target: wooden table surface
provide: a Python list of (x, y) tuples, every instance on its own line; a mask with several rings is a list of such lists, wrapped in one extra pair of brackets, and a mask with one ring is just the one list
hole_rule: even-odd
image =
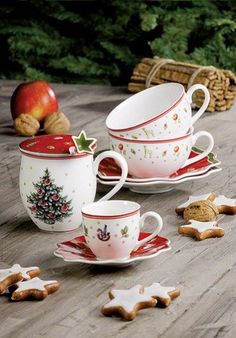
[[(76, 263), (67, 263), (53, 255), (57, 243), (75, 237), (81, 230), (61, 234), (40, 232), (27, 215), (20, 198), (19, 192), (18, 177), (21, 157), (17, 146), (24, 138), (15, 135), (9, 108), (11, 94), (18, 83), (14, 81), (0, 81), (0, 151), (1, 157), (0, 194), (1, 198), (0, 209), (0, 268), (6, 268), (17, 262), (23, 266), (41, 266), (43, 279), (57, 279), (61, 285), (61, 290), (41, 302), (30, 301), (11, 303), (6, 295), (0, 296), (0, 337), (8, 338), (35, 337), (165, 337), (223, 337), (231, 338), (236, 337), (236, 216), (226, 216), (219, 222), (225, 230), (225, 237), (210, 239), (198, 242), (190, 238), (179, 235), (177, 231), (178, 225), (183, 224), (183, 219), (177, 217), (174, 210), (177, 205), (185, 201), (190, 194), (202, 194), (214, 191), (230, 197), (236, 197), (236, 155), (235, 151), (236, 131), (236, 107), (226, 112), (206, 114), (196, 123), (196, 130), (206, 130), (212, 133), (215, 139), (214, 151), (222, 162), (222, 171), (207, 178), (186, 183), (167, 193), (146, 195), (134, 193), (124, 188), (114, 198), (136, 201), (142, 205), (142, 212), (153, 210), (160, 213), (164, 221), (163, 235), (171, 240), (172, 249), (154, 258), (134, 264), (125, 268), (117, 268), (99, 267)], [(98, 138), (98, 149), (107, 148), (108, 140), (105, 130), (105, 118), (112, 108), (129, 96), (125, 88), (114, 88), (97, 86), (57, 84), (53, 87), (59, 99), (60, 110), (67, 114), (72, 124), (71, 132), (77, 136), (79, 130), (85, 129), (88, 135)], [(117, 317), (105, 317), (100, 313), (101, 306), (108, 301), (107, 292), (112, 288), (128, 288), (138, 284), (149, 285), (155, 281), (164, 284), (178, 287), (183, 294), (168, 307), (142, 310), (134, 321), (127, 322)]]

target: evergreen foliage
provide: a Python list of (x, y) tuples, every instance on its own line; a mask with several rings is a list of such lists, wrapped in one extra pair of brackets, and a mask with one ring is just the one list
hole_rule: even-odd
[(170, 0), (149, 1), (141, 0), (137, 1), (117, 0), (83, 1), (29, 0), (27, 1), (1, 1), (0, 12), (0, 35), (1, 53), (0, 78), (18, 79), (22, 80), (41, 79), (58, 82), (65, 82), (127, 84), (135, 64), (143, 57), (151, 57), (156, 55), (177, 60), (190, 62), (230, 69), (236, 72), (236, 2), (232, 0), (225, 1), (205, 0), (174, 1)]

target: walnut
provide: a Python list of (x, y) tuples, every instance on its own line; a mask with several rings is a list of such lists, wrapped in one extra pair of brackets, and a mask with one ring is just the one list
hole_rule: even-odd
[(216, 220), (219, 213), (219, 212), (217, 208), (211, 201), (207, 200), (204, 200), (200, 201), (192, 202), (189, 206), (185, 208), (183, 215), (185, 221), (194, 220), (200, 221), (203, 222)]
[(70, 122), (66, 116), (61, 112), (55, 112), (46, 117), (46, 118), (44, 121), (44, 131), (48, 134), (65, 134), (69, 131), (70, 127)]
[(40, 128), (40, 124), (37, 119), (35, 119), (32, 115), (26, 114), (20, 114), (14, 121), (14, 127), (17, 132), (21, 135), (26, 136), (32, 136), (36, 135)]

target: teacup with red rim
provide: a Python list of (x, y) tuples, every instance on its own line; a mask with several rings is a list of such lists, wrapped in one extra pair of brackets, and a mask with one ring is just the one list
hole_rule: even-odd
[[(109, 135), (110, 139), (110, 148), (115, 151), (121, 154), (125, 159), (127, 161), (129, 174), (139, 178), (149, 178), (168, 177), (182, 167), (196, 162), (202, 159), (212, 151), (214, 144), (214, 140), (211, 134), (206, 131), (200, 131), (195, 134), (193, 128), (189, 130), (189, 132), (179, 137), (166, 139), (137, 139), (117, 137), (111, 134)], [(200, 154), (189, 160), (189, 156), (192, 148), (198, 139), (203, 137), (206, 138), (208, 142), (206, 149)]]
[[(178, 83), (165, 83), (144, 90), (130, 97), (117, 106), (111, 111), (106, 120), (106, 126), (109, 133), (119, 137), (139, 139), (173, 138), (181, 136), (187, 133), (194, 123), (199, 119), (206, 109), (210, 100), (210, 95), (208, 90), (203, 84), (196, 84), (190, 87), (186, 93), (183, 85)], [(193, 93), (198, 90), (202, 90), (205, 95), (203, 104), (197, 112), (192, 117), (192, 111), (191, 106)]]
[[(162, 228), (163, 224), (162, 218), (158, 213), (151, 211), (147, 212), (140, 216), (140, 205), (135, 202), (119, 200), (111, 200), (107, 201), (97, 202), (89, 204), (82, 208), (83, 228), (86, 241), (88, 246), (98, 259), (107, 260), (123, 260), (127, 259), (132, 251), (137, 249), (158, 235)], [(141, 228), (142, 228), (147, 217), (151, 217), (155, 219), (156, 223), (156, 228), (152, 234), (142, 240), (138, 240)]]

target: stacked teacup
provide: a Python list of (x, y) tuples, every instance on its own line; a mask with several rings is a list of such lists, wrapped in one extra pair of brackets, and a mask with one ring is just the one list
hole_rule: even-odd
[[(201, 131), (194, 133), (193, 125), (199, 119), (206, 109), (210, 100), (210, 96), (206, 87), (200, 84), (196, 84), (189, 88), (187, 93), (181, 84), (177, 83), (166, 83), (149, 88), (130, 97), (117, 106), (111, 111), (106, 120), (106, 126), (108, 130), (110, 142), (110, 148), (119, 153), (126, 159), (128, 166), (129, 174), (138, 178), (146, 178), (169, 177), (179, 169), (201, 160), (211, 152), (214, 145), (214, 141), (212, 135), (206, 131)], [(191, 106), (193, 93), (197, 90), (202, 90), (204, 94), (204, 100), (202, 105), (198, 111), (192, 116), (192, 111)], [(192, 148), (199, 138), (203, 138), (207, 141), (206, 146), (202, 153), (189, 159)]]

